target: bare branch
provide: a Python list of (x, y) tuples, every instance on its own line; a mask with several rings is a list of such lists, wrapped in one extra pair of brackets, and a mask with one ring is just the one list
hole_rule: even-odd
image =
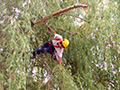
[(39, 19), (37, 20), (35, 24), (40, 24), (38, 23), (44, 22), (49, 19), (53, 16), (55, 16), (70, 10), (76, 8), (81, 7), (86, 8), (88, 5), (80, 3), (78, 4), (76, 4), (66, 8), (60, 10), (53, 13), (49, 15), (44, 17), (45, 18)]

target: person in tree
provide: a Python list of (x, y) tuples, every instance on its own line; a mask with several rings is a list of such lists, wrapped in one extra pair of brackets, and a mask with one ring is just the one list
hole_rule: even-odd
[(35, 58), (37, 54), (43, 53), (47, 52), (51, 54), (54, 60), (57, 60), (59, 65), (61, 65), (62, 59), (62, 55), (65, 47), (66, 48), (69, 44), (69, 40), (65, 39), (63, 39), (61, 35), (58, 34), (48, 26), (48, 29), (54, 32), (54, 39), (52, 41), (48, 41), (44, 43), (41, 47), (42, 48), (37, 47), (39, 48), (32, 49), (34, 50), (33, 53), (33, 57), (31, 58)]

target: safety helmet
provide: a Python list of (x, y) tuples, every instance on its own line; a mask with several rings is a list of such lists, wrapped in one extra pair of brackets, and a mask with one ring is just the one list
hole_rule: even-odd
[(65, 48), (69, 45), (69, 40), (65, 39), (63, 39), (62, 44)]

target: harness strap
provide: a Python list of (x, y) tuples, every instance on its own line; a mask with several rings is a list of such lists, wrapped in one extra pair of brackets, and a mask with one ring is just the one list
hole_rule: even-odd
[(58, 38), (54, 38), (54, 40), (58, 40), (62, 41), (62, 39)]
[[(59, 38), (55, 38), (53, 39), (60, 42), (57, 43), (61, 43), (63, 40)], [(52, 45), (56, 48), (60, 48), (60, 47), (56, 45)]]
[(53, 39), (60, 42), (57, 43), (60, 43), (64, 40), (60, 39)]
[(56, 45), (52, 45), (56, 48), (60, 48), (60, 47)]

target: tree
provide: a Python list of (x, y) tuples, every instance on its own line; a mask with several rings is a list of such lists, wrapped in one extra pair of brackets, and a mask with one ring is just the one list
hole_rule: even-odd
[[(120, 26), (119, 28), (120, 21), (119, 17), (120, 11), (119, 5), (120, 1), (118, 0), (90, 0), (89, 2), (84, 0), (27, 0), (23, 1), (15, 0), (1, 0), (0, 2), (1, 6), (0, 7), (1, 11), (0, 16), (0, 73), (0, 89), (3, 90), (47, 90), (52, 89), (67, 90), (71, 90), (71, 88), (74, 90), (88, 89), (93, 90), (99, 89), (101, 90), (108, 89), (112, 90), (113, 89), (120, 90), (120, 74), (119, 76), (120, 68), (120, 61), (119, 63), (120, 57)], [(65, 49), (63, 57), (62, 66), (57, 65), (55, 61), (51, 57), (49, 54), (41, 54), (35, 59), (30, 59), (32, 49), (42, 45), (45, 42), (53, 39), (53, 33), (49, 31), (44, 21), (46, 21), (50, 27), (60, 34), (64, 37), (70, 39), (70, 45)], [(55, 14), (56, 12), (60, 11), (65, 10), (64, 12)], [(80, 7), (74, 8), (76, 7), (73, 5), (83, 5)], [(68, 11), (66, 8), (70, 8)], [(49, 77), (51, 79), (45, 79)], [(46, 19), (45, 17), (50, 17)]]

